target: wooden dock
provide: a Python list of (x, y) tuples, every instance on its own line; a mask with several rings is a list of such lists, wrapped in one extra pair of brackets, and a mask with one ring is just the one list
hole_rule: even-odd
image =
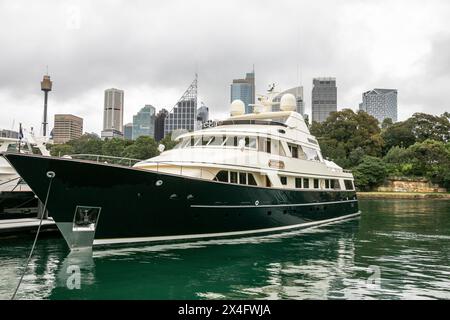
[[(0, 220), (0, 237), (8, 237), (17, 235), (22, 234), (26, 234), (35, 233), (37, 230), (41, 219), (35, 218), (22, 218), (20, 219), (8, 219)], [(55, 223), (52, 218), (42, 220), (41, 232), (59, 232), (57, 228)]]

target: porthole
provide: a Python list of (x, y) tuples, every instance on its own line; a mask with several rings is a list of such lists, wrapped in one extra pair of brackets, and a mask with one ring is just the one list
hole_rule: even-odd
[(268, 215), (270, 216), (272, 213), (271, 211), (268, 211), (267, 214)]
[(286, 133), (285, 130), (281, 129), (278, 129), (278, 132), (282, 134), (285, 134)]
[(159, 187), (160, 186), (164, 183), (163, 182), (162, 180), (157, 180), (155, 184), (155, 185)]

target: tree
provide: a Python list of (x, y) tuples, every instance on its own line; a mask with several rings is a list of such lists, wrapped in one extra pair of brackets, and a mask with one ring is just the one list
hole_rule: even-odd
[(67, 143), (73, 147), (74, 154), (102, 154), (102, 148), (104, 141), (103, 141), (95, 134), (91, 134), (87, 133), (78, 139), (69, 141), (70, 142)]
[(349, 109), (345, 109), (341, 111), (331, 113), (327, 120), (322, 123), (313, 122), (310, 132), (318, 138), (324, 156), (330, 158), (338, 164), (344, 167), (352, 167), (357, 165), (360, 159), (355, 153), (349, 158), (351, 152), (360, 147), (358, 152), (373, 156), (381, 156), (383, 141), (377, 119), (362, 111), (355, 112)]
[(382, 123), (381, 126), (382, 129), (386, 129), (391, 126), (393, 125), (393, 120), (390, 118), (385, 118)]
[(413, 126), (412, 122), (405, 121), (403, 122), (399, 122), (392, 125), (385, 129), (382, 133), (382, 137), (384, 141), (384, 146), (383, 153), (386, 154), (393, 147), (397, 146), (406, 148), (415, 143), (416, 139), (414, 135), (412, 130)]
[(408, 149), (413, 167), (412, 173), (417, 176), (424, 176), (428, 178), (433, 182), (443, 185), (447, 187), (450, 186), (450, 142), (446, 143), (429, 139), (422, 142), (418, 142), (409, 148)]
[(176, 141), (172, 140), (172, 134), (167, 134), (162, 140), (161, 139), (159, 143), (164, 145), (165, 146), (165, 150), (169, 150), (173, 148), (177, 143)]
[(125, 147), (127, 146), (127, 141), (123, 139), (118, 138), (114, 138), (108, 140), (103, 143), (102, 150), (102, 154), (104, 155), (120, 157), (123, 155)]
[(73, 148), (71, 145), (67, 144), (55, 144), (57, 145), (52, 145), (50, 149), (50, 155), (60, 157), (66, 155), (74, 154)]
[(355, 180), (355, 184), (360, 190), (369, 191), (382, 184), (386, 177), (386, 170), (384, 162), (380, 159), (376, 157), (368, 156), (364, 156), (361, 163), (357, 166), (353, 173)]
[(140, 136), (135, 140), (133, 144), (130, 145), (125, 148), (123, 153), (124, 157), (136, 159), (142, 159), (142, 160), (154, 157), (159, 154), (157, 147), (156, 141), (152, 138), (148, 136)]

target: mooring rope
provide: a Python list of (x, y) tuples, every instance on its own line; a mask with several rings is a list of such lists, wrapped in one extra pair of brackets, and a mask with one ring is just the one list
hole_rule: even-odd
[(20, 279), (15, 290), (13, 296), (12, 294), (11, 300), (14, 300), (25, 275), (35, 247), (41, 227), (45, 213), (49, 196), (52, 184), (53, 178), (55, 177), (55, 173), (51, 171), (49, 171), (48, 173), (47, 171), (47, 176), (50, 180), (44, 205), (36, 235), (30, 252), (26, 263)]

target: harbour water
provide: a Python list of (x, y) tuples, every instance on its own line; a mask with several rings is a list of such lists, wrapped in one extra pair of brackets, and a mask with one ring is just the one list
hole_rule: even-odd
[[(206, 240), (167, 244), (105, 247), (94, 250), (92, 255), (80, 254), (70, 254), (63, 240), (59, 238), (46, 238), (40, 239), (18, 294), (19, 299), (450, 299), (450, 201), (412, 200), (364, 200), (360, 202), (362, 217), (350, 221), (304, 230), (273, 235), (217, 240)], [(9, 299), (18, 281), (33, 239), (0, 239), (0, 299)]]

